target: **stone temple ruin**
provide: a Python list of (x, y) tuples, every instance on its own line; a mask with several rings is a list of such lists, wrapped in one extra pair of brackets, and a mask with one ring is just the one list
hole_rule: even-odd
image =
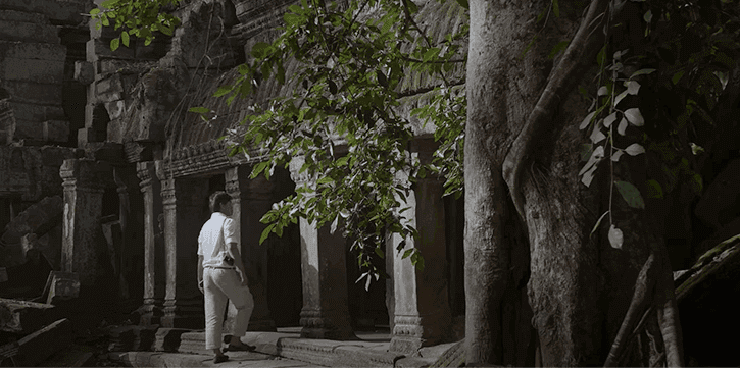
[[(108, 42), (117, 35), (107, 27), (98, 32), (84, 15), (93, 7), (93, 0), (1, 0), (0, 9), (0, 301), (0, 360), (22, 349), (13, 339), (53, 328), (69, 331), (70, 327), (48, 311), (50, 304), (74, 320), (74, 328), (82, 329), (119, 318), (148, 331), (203, 329), (203, 299), (196, 286), (197, 232), (208, 217), (207, 198), (212, 191), (225, 190), (232, 196), (255, 306), (249, 329), (268, 331), (284, 326), (300, 326), (304, 337), (346, 339), (363, 329), (387, 329), (394, 352), (414, 352), (420, 347), (456, 341), (462, 337), (464, 314), (462, 234), (462, 200), (442, 199), (442, 182), (430, 177), (418, 179), (410, 210), (420, 234), (427, 267), (423, 273), (416, 272), (409, 262), (387, 257), (384, 266), (391, 279), (371, 285), (369, 292), (353, 282), (359, 275), (342, 236), (303, 221), (260, 245), (258, 239), (264, 225), (258, 221), (269, 208), (307, 180), (295, 170), (279, 170), (269, 179), (248, 177), (254, 162), (238, 156), (230, 157), (223, 141), (216, 141), (240, 121), (248, 100), (227, 105), (225, 100), (211, 97), (219, 85), (231, 83), (239, 74), (235, 67), (245, 60), (252, 45), (272, 39), (291, 0), (184, 0), (175, 14), (183, 21), (173, 37), (159, 36), (150, 46), (137, 39), (112, 53)], [(717, 164), (705, 197), (696, 205), (696, 215), (706, 226), (694, 228), (695, 236), (710, 239), (694, 248), (685, 241), (692, 236), (690, 218), (677, 212), (667, 220), (667, 244), (671, 245), (674, 269), (687, 269), (707, 250), (740, 231), (739, 187), (726, 184), (738, 181), (738, 157), (729, 164)], [(432, 132), (417, 128), (413, 148), (422, 160), (429, 159), (435, 148)], [(681, 288), (682, 317), (704, 313), (690, 293), (703, 292)], [(437, 14), (447, 14), (449, 22), (427, 22), (445, 27), (457, 27), (464, 16), (428, 6), (422, 10), (430, 20)], [(688, 343), (701, 344), (707, 323), (683, 324)], [(284, 93), (274, 81), (265, 81), (254, 99), (262, 101)], [(204, 105), (214, 110), (218, 117), (206, 123), (187, 108)], [(431, 82), (422, 77), (408, 81), (408, 90), (420, 90)], [(739, 149), (731, 134), (726, 134), (729, 153)], [(392, 254), (400, 239), (390, 238), (385, 254)], [(524, 305), (515, 318), (531, 318), (531, 311)], [(678, 272), (678, 281), (700, 272)], [(517, 289), (526, 301), (525, 280)]]
[[(92, 8), (91, 0), (11, 0), (0, 3), (0, 191), (0, 228), (3, 232), (0, 253), (0, 298), (59, 304), (77, 302), (71, 310), (96, 323), (112, 314), (131, 316), (134, 324), (167, 328), (203, 329), (203, 299), (196, 286), (197, 232), (208, 217), (207, 196), (215, 190), (224, 190), (233, 196), (234, 216), (241, 225), (242, 253), (246, 261), (256, 306), (249, 330), (274, 330), (279, 326), (302, 326), (302, 336), (341, 339), (353, 337), (356, 329), (386, 328), (393, 333), (394, 348), (401, 351), (460, 339), (462, 332), (462, 222), (454, 220), (461, 211), (461, 201), (442, 200), (442, 181), (422, 178), (416, 195), (417, 229), (435, 239), (424, 245), (424, 256), (434, 258), (423, 273), (416, 273), (410, 263), (387, 259), (385, 267), (395, 280), (373, 284), (368, 292), (354, 282), (359, 274), (341, 236), (303, 221), (259, 246), (260, 216), (305, 180), (296, 171), (282, 170), (269, 178), (248, 179), (254, 161), (229, 156), (223, 141), (216, 141), (238, 122), (247, 103), (227, 105), (224, 100), (211, 97), (218, 86), (232, 81), (253, 44), (274, 37), (289, 1), (222, 0), (184, 1), (176, 13), (183, 22), (172, 38), (161, 36), (147, 47), (138, 39), (112, 53), (108, 44), (116, 34), (108, 27), (99, 32), (84, 14)], [(421, 157), (430, 157), (435, 147), (431, 134), (421, 132), (415, 145)], [(186, 110), (191, 106), (209, 106), (219, 117), (207, 123)], [(257, 100), (279, 95), (282, 87), (270, 81), (258, 92)], [(388, 241), (389, 255), (399, 240)]]

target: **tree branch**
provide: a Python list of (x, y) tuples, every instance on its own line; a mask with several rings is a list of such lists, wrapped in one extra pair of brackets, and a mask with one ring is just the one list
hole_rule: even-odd
[(600, 31), (609, 17), (603, 16), (611, 0), (593, 0), (590, 5), (578, 31), (553, 72), (546, 87), (528, 118), (521, 132), (512, 145), (502, 165), (503, 175), (510, 192), (514, 206), (522, 220), (526, 225), (526, 218), (524, 210), (524, 199), (520, 186), (524, 167), (532, 154), (535, 144), (546, 131), (546, 126), (550, 123), (556, 107), (579, 79), (577, 76), (586, 60), (591, 60), (605, 40), (604, 32)]

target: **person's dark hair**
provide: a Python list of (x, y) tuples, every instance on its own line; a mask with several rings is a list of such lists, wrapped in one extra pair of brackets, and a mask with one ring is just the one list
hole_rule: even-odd
[(221, 204), (229, 203), (232, 199), (230, 195), (223, 191), (218, 191), (214, 193), (209, 197), (209, 207), (212, 213), (214, 212), (218, 212)]

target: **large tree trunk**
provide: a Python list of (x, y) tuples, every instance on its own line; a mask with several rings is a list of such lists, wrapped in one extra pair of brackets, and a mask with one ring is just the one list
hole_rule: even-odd
[[(612, 200), (613, 223), (625, 231), (624, 249), (612, 249), (607, 240), (608, 218), (593, 237), (589, 233), (599, 217), (610, 205), (611, 180), (626, 180), (636, 183), (644, 182), (645, 163), (631, 163), (630, 170), (610, 176), (607, 161), (589, 190), (579, 178), (581, 144), (589, 142), (586, 135), (576, 127), (588, 110), (588, 102), (572, 91), (580, 79), (586, 89), (595, 88), (586, 67), (603, 43), (603, 22), (608, 21), (607, 0), (593, 0), (587, 13), (570, 3), (560, 3), (560, 17), (543, 25), (534, 21), (539, 13), (553, 3), (549, 1), (507, 2), (476, 0), (471, 1), (471, 32), (466, 81), (468, 114), (465, 136), (465, 224), (466, 364), (508, 364), (503, 347), (512, 337), (509, 329), (502, 328), (502, 309), (508, 302), (503, 291), (511, 287), (511, 270), (520, 267), (521, 258), (510, 257), (524, 242), (513, 241), (505, 225), (515, 217), (524, 225), (531, 255), (528, 291), (539, 341), (543, 366), (620, 364), (648, 366), (666, 357), (669, 365), (681, 365), (680, 335), (670, 279), (670, 264), (660, 236), (654, 233), (657, 227), (650, 223), (646, 211), (630, 209), (616, 193)], [(564, 40), (572, 40), (570, 47), (553, 62), (547, 58), (554, 44)], [(536, 33), (539, 39), (523, 54)]]

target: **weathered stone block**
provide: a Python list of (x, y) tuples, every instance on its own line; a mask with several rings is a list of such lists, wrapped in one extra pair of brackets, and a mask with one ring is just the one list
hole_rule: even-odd
[(61, 301), (78, 298), (80, 293), (80, 285), (79, 274), (73, 272), (51, 271), (47, 280), (47, 285), (45, 288), (45, 295), (48, 289), (48, 295), (46, 301), (47, 304), (55, 304)]
[(61, 221), (61, 216), (63, 209), (63, 201), (61, 197), (57, 196), (48, 197), (31, 206), (19, 214), (6, 225), (5, 232), (2, 237), (3, 241), (10, 244), (18, 244), (22, 235), (30, 233), (43, 234), (45, 233)]
[(57, 321), (41, 329), (18, 340), (18, 353), (14, 359), (18, 366), (35, 366), (42, 362), (55, 353), (70, 345), (72, 341), (72, 324), (68, 319), (64, 318)]
[(56, 27), (46, 21), (47, 22), (34, 22), (7, 20), (0, 20), (0, 38), (9, 41), (34, 42), (59, 43), (60, 41), (56, 33)]
[(13, 139), (15, 141), (25, 140), (38, 141), (43, 141), (43, 123), (39, 121), (30, 121), (22, 119), (16, 119), (14, 128)]
[(126, 107), (126, 103), (125, 100), (117, 100), (115, 101), (108, 102), (104, 104), (104, 105), (108, 113), (111, 120), (120, 118), (125, 111)]
[[(13, 103), (18, 102), (45, 105), (60, 105), (62, 98), (62, 91), (61, 84), (49, 84), (10, 80), (3, 80), (3, 87), (13, 98)], [(20, 117), (16, 113), (16, 118)]]
[(78, 147), (85, 147), (89, 143), (96, 142), (96, 133), (94, 129), (90, 127), (87, 127), (78, 129)]
[(47, 16), (52, 19), (60, 21), (69, 24), (79, 24), (83, 19), (83, 15), (87, 2), (80, 0), (57, 0), (53, 1), (45, 0), (2, 0), (3, 8), (21, 11), (40, 13)]
[(69, 137), (69, 122), (62, 120), (48, 120), (43, 122), (43, 140), (47, 142), (67, 142)]
[(66, 116), (60, 104), (55, 103), (51, 104), (40, 104), (14, 101), (10, 103), (12, 107), (15, 119), (38, 122), (47, 120), (62, 119)]
[(87, 51), (88, 61), (92, 62), (97, 61), (102, 58), (131, 59), (135, 59), (135, 53), (134, 49), (122, 45), (115, 51), (111, 51), (110, 46), (110, 39), (106, 38), (100, 38), (96, 39), (93, 39), (87, 42)]
[(42, 60), (31, 58), (13, 58), (7, 57), (3, 60), (0, 59), (0, 78), (9, 81), (16, 81), (46, 84), (60, 84), (63, 82), (64, 62), (64, 58), (56, 60)]
[(0, 299), (0, 331), (5, 331), (20, 334), (29, 334), (58, 319), (60, 314), (52, 305), (8, 299)]
[(191, 331), (192, 330), (180, 328), (159, 328), (156, 333), (155, 337), (154, 350), (162, 352), (177, 352), (180, 346), (181, 342), (181, 335), (184, 333)]
[(76, 61), (75, 66), (74, 79), (83, 85), (88, 85), (92, 84), (95, 80), (95, 72), (94, 67), (92, 63), (87, 61)]
[(95, 88), (97, 95), (96, 97), (98, 101), (105, 102), (114, 101), (123, 99), (124, 95), (124, 90), (120, 78), (119, 74), (113, 74), (107, 78), (103, 79), (96, 82)]
[[(59, 44), (49, 43), (30, 43), (15, 41), (0, 40), (0, 61), (4, 58), (31, 59), (54, 61), (64, 61), (67, 52), (66, 47)], [(0, 16), (4, 12), (0, 9)]]

